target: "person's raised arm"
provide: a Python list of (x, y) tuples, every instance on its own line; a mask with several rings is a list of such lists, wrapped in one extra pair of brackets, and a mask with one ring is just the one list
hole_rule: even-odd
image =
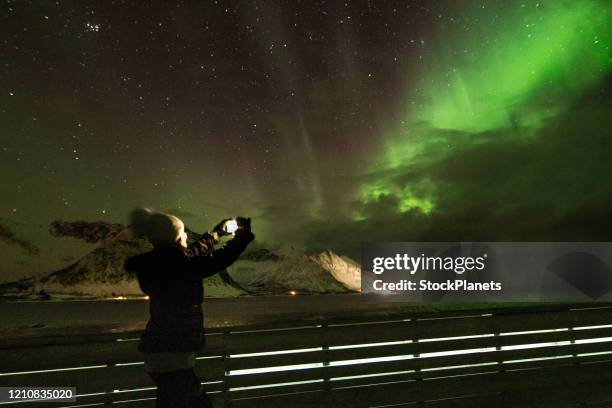
[(212, 253), (214, 250), (214, 245), (220, 241), (217, 234), (211, 231), (208, 231), (201, 235), (199, 239), (191, 244), (187, 247), (187, 251), (190, 255), (195, 256), (203, 256)]
[[(254, 234), (252, 234), (250, 226), (250, 219), (240, 219), (242, 224), (240, 228), (235, 233), (234, 238), (230, 240), (221, 248), (215, 250), (203, 251), (199, 254), (195, 254), (187, 258), (187, 262), (188, 272), (196, 274), (199, 278), (204, 278), (219, 272), (232, 264), (240, 255), (254, 238)], [(211, 237), (215, 238), (213, 234), (217, 231), (212, 230)]]
[(227, 233), (223, 231), (223, 228), (228, 219), (224, 219), (216, 225), (213, 229), (202, 234), (200, 238), (196, 241), (191, 244), (187, 247), (188, 253), (193, 256), (201, 256), (212, 253), (214, 250), (214, 245), (218, 243), (220, 237), (227, 234)]

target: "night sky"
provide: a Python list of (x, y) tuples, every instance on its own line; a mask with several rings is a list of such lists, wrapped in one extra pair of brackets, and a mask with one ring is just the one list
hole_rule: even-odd
[(228, 214), (250, 216), (259, 241), (292, 243), (311, 250), (329, 248), (355, 256), (363, 240), (612, 240), (612, 224), (611, 5), (606, 0), (470, 1), (196, 1), (192, 2), (76, 1), (8, 1), (0, 7), (0, 172), (0, 219), (24, 223), (48, 223), (55, 219), (124, 222), (131, 207), (145, 206), (179, 215), (192, 230), (203, 231)]

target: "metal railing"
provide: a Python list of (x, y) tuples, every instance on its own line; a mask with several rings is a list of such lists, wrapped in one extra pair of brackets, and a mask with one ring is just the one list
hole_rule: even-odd
[[(207, 330), (207, 348), (198, 357), (196, 370), (217, 407), (374, 407), (407, 406), (431, 407), (550, 406), (605, 406), (612, 397), (612, 305), (579, 306), (545, 306), (419, 313), (392, 313), (385, 315), (290, 322)], [(142, 356), (136, 349), (138, 332), (127, 333), (44, 338), (6, 339), (0, 341), (0, 386), (77, 386), (77, 402), (52, 404), (56, 406), (91, 406), (152, 407), (155, 394), (154, 386), (144, 371)], [(0, 405), (25, 407), (28, 403)]]

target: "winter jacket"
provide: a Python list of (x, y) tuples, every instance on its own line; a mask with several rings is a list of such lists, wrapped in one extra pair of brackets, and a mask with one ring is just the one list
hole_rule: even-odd
[(186, 248), (178, 246), (169, 248), (157, 248), (149, 252), (128, 258), (125, 263), (125, 269), (136, 273), (140, 287), (150, 298), (149, 308), (150, 318), (140, 340), (139, 350), (145, 353), (198, 351), (204, 344), (203, 315), (202, 311), (203, 291), (202, 279), (223, 270), (233, 263), (255, 237), (250, 231), (241, 229), (235, 232), (235, 236), (220, 249), (214, 250), (215, 238), (209, 233), (203, 235), (201, 239)]

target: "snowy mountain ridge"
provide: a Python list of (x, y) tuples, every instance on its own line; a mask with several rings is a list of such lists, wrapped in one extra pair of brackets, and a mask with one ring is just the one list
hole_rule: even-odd
[[(89, 297), (100, 298), (134, 296), (143, 296), (135, 277), (122, 268), (126, 258), (153, 249), (146, 240), (133, 236), (129, 227), (123, 227), (118, 224), (91, 223), (91, 230), (86, 223), (54, 222), (50, 229), (52, 236), (83, 239), (91, 245), (89, 252), (65, 266), (49, 273), (0, 284), (0, 297), (8, 298)], [(278, 246), (270, 249), (262, 248), (246, 252), (227, 270), (204, 280), (205, 295), (212, 297), (232, 297), (244, 295), (279, 294), (344, 293), (360, 290), (359, 265), (328, 250), (317, 255), (306, 255), (291, 246)], [(198, 234), (191, 232), (192, 241), (199, 238)]]

